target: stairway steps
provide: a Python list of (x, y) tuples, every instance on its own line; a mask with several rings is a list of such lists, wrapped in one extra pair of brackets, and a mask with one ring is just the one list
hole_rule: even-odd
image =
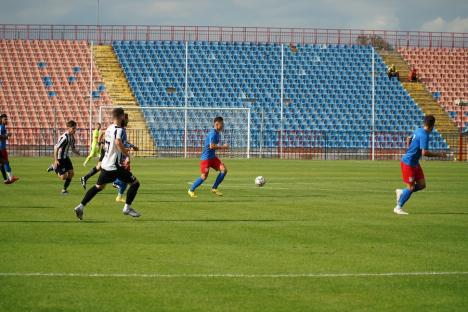
[(138, 142), (132, 142), (132, 131), (129, 131), (129, 141), (139, 146), (141, 151), (134, 153), (138, 156), (155, 156), (155, 148), (153, 139), (141, 110), (132, 93), (125, 75), (122, 70), (119, 62), (113, 50), (112, 46), (108, 45), (100, 45), (94, 47), (93, 54), (96, 63), (108, 93), (112, 99), (114, 106), (120, 106), (124, 107), (129, 115), (130, 121), (128, 129), (136, 129), (140, 137), (143, 136)]
[(437, 121), (436, 126), (437, 130), (442, 134), (446, 141), (448, 141), (449, 136), (458, 131), (455, 124), (448, 115), (433, 98), (431, 93), (429, 92), (424, 84), (417, 82), (408, 82), (407, 79), (410, 69), (408, 65), (401, 56), (401, 55), (395, 52), (380, 52), (381, 55), (384, 61), (387, 66), (394, 64), (399, 72), (402, 85), (408, 93), (422, 110), (427, 115), (431, 114), (435, 116)]

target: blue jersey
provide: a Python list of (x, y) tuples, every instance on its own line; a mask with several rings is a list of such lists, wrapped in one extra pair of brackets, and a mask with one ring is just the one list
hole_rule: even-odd
[(405, 154), (402, 158), (402, 162), (410, 166), (415, 167), (419, 166), (419, 161), (422, 156), (422, 150), (428, 150), (429, 142), (429, 133), (423, 128), (418, 128), (414, 133), (410, 145), (407, 150)]
[[(8, 135), (7, 134), (6, 126), (0, 124), (0, 135), (4, 136)], [(6, 149), (6, 139), (0, 139), (0, 150)]]
[(201, 156), (201, 160), (208, 160), (212, 159), (216, 157), (215, 151), (214, 149), (210, 149), (210, 144), (219, 144), (220, 137), (219, 132), (214, 129), (211, 129), (206, 138), (203, 147), (202, 155)]

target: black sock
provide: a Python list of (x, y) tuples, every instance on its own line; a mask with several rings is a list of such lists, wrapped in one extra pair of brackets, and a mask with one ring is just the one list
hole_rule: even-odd
[(95, 167), (93, 167), (84, 177), (85, 180), (87, 181), (87, 180), (98, 172), (98, 169)]
[(0, 170), (2, 174), (4, 180), (7, 180), (8, 178), (7, 173), (6, 175), (6, 171), (3, 165), (4, 164), (0, 164)]
[(127, 205), (131, 205), (137, 194), (137, 192), (139, 188), (140, 184), (139, 182), (134, 182), (136, 183), (131, 184), (127, 192), (126, 203)]
[(95, 185), (93, 187), (89, 189), (83, 198), (81, 202), (82, 205), (86, 205), (88, 202), (92, 200), (95, 195), (101, 191), (102, 190), (98, 189)]
[(67, 189), (71, 182), (71, 178), (67, 178), (64, 183), (64, 185), (63, 189), (66, 190), (67, 190)]

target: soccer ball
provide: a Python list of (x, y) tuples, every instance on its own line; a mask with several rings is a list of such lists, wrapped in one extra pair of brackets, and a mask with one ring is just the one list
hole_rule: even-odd
[(259, 187), (263, 187), (266, 183), (266, 181), (264, 177), (263, 176), (259, 176), (255, 178), (255, 184)]

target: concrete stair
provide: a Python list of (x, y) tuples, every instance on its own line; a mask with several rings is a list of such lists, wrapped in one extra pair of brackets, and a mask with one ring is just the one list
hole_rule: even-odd
[(129, 115), (130, 122), (128, 128), (128, 140), (139, 147), (140, 151), (135, 153), (136, 156), (155, 156), (155, 149), (154, 142), (142, 112), (129, 86), (128, 82), (111, 45), (95, 45), (93, 52), (95, 61), (100, 73), (107, 92), (110, 96), (115, 107), (123, 107)]
[(401, 55), (396, 52), (387, 52), (389, 51), (382, 52), (378, 51), (387, 66), (394, 64), (399, 72), (400, 74), (400, 80), (402, 85), (426, 115), (434, 115), (436, 119), (436, 128), (442, 135), (448, 143), (452, 146), (454, 145), (453, 139), (457, 132), (458, 134), (458, 129), (456, 125), (446, 112), (442, 108), (436, 100), (434, 100), (432, 95), (423, 83), (417, 82), (408, 82), (407, 78), (410, 71), (410, 68)]

